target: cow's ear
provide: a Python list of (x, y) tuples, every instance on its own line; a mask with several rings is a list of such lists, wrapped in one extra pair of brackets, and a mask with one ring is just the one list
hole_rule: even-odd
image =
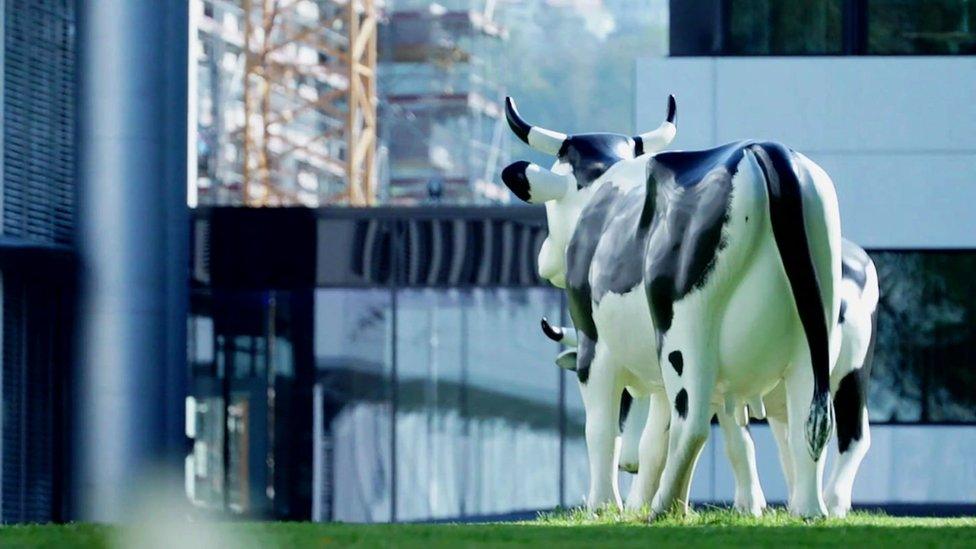
[(517, 161), (506, 167), (502, 172), (502, 180), (511, 191), (523, 201), (536, 204), (561, 198), (565, 195), (574, 180), (571, 176), (556, 174), (535, 164), (524, 161)]
[(567, 350), (560, 353), (555, 360), (556, 365), (565, 370), (573, 371), (577, 370), (577, 350)]

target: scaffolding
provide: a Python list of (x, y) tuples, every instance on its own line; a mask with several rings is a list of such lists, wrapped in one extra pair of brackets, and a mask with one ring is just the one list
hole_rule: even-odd
[(198, 204), (264, 206), (345, 204), (358, 206), (374, 204), (376, 195), (377, 91), (377, 34), (380, 0), (192, 0), (197, 56), (196, 92), (198, 141), (197, 198)]
[(452, 1), (436, 3), (415, 0), (397, 0), (387, 4), (385, 22), (381, 31), (381, 125), (388, 156), (383, 192), (385, 201), (400, 204), (439, 202), (466, 204), (508, 202), (508, 194), (498, 180), (497, 173), (507, 160), (504, 137), (503, 90), (499, 83), (501, 46), (507, 38), (505, 30), (497, 24), (496, 1)]

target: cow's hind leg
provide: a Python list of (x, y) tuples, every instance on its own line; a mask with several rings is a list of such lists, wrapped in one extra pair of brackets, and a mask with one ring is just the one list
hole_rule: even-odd
[(831, 516), (844, 517), (851, 508), (851, 499), (854, 480), (860, 465), (870, 446), (870, 430), (866, 399), (868, 374), (863, 368), (850, 372), (842, 379), (834, 396), (837, 438), (839, 455), (826, 489), (825, 495), (828, 511)]
[(816, 456), (811, 455), (810, 446), (807, 441), (805, 425), (810, 414), (811, 400), (814, 390), (813, 370), (810, 365), (810, 355), (804, 348), (796, 354), (796, 358), (788, 369), (785, 381), (787, 402), (789, 450), (792, 458), (793, 482), (790, 500), (790, 511), (794, 514), (805, 517), (822, 517), (827, 514), (821, 490), (824, 460), (823, 448)]
[(632, 483), (626, 504), (626, 509), (636, 511), (650, 504), (658, 486), (667, 455), (668, 443), (668, 427), (671, 419), (671, 415), (668, 398), (665, 391), (653, 391), (649, 397), (648, 415), (639, 441), (639, 463), (637, 474)]
[(792, 454), (789, 442), (789, 429), (786, 421), (767, 414), (767, 421), (776, 443), (781, 466), (786, 487), (787, 499), (787, 504), (788, 508), (792, 508), (792, 501), (793, 489), (795, 484), (794, 477)]
[(792, 508), (792, 496), (794, 483), (794, 476), (791, 449), (790, 451), (786, 403), (786, 392), (784, 384), (780, 383), (763, 398), (767, 414), (767, 421), (775, 441), (786, 487), (787, 501), (788, 507)]
[(727, 413), (724, 409), (720, 408), (718, 412), (719, 423), (723, 431), (726, 453), (732, 467), (735, 480), (735, 491), (734, 508), (741, 513), (759, 517), (765, 508), (766, 503), (757, 472), (755, 457), (755, 448), (747, 426), (739, 426), (733, 417)]
[(585, 338), (581, 338), (579, 356), (581, 360), (587, 360), (587, 345), (594, 345), (586, 379), (580, 378), (580, 388), (586, 412), (585, 434), (590, 468), (590, 484), (587, 506), (590, 510), (597, 510), (608, 505), (612, 505), (619, 509), (621, 505), (617, 477), (619, 407), (623, 388), (617, 381), (611, 370), (608, 358), (604, 348)]
[(714, 347), (709, 340), (710, 330), (704, 329), (708, 321), (704, 315), (695, 315), (691, 321), (680, 322), (676, 321), (664, 338), (661, 350), (661, 367), (666, 389), (671, 406), (671, 419), (668, 448), (668, 456), (659, 487), (651, 506), (653, 515), (673, 510), (687, 514), (690, 483), (699, 454), (708, 437), (711, 415), (711, 399), (717, 372), (717, 364), (714, 358)]

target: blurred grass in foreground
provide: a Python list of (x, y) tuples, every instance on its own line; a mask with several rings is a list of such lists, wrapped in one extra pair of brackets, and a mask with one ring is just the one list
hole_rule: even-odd
[[(518, 523), (472, 524), (423, 524), (367, 525), (296, 523), (209, 523), (200, 527), (208, 532), (204, 545), (214, 547), (362, 547), (499, 546), (556, 544), (560, 547), (587, 547), (605, 545), (646, 548), (651, 544), (707, 546), (790, 547), (799, 546), (900, 546), (921, 547), (976, 546), (976, 518), (907, 518), (855, 512), (849, 518), (808, 521), (789, 516), (784, 510), (772, 510), (760, 518), (743, 517), (727, 509), (704, 508), (688, 517), (662, 517), (648, 525), (642, 515), (607, 511), (595, 515), (578, 509), (542, 514), (538, 520)], [(89, 524), (21, 525), (0, 527), (0, 547), (117, 547), (131, 536), (123, 535), (127, 528), (139, 531), (139, 526), (114, 527)], [(192, 527), (183, 527), (181, 546), (200, 544), (201, 539), (193, 540)], [(171, 547), (172, 540), (145, 540), (141, 547)], [(146, 526), (152, 530), (160, 525)]]

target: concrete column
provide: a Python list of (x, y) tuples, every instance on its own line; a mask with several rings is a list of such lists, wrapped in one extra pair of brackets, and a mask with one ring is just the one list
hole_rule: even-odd
[(77, 0), (78, 79), (77, 112), (78, 218), (81, 279), (77, 378), (73, 389), (77, 406), (72, 429), (74, 519), (114, 522), (124, 519), (142, 482), (151, 474), (170, 474), (169, 484), (180, 490), (183, 458), (183, 399), (185, 394), (188, 228), (186, 205), (188, 0)]

